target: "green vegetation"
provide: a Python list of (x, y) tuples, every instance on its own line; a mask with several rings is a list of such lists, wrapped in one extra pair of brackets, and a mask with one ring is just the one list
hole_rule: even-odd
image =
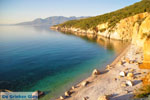
[(83, 29), (87, 29), (91, 28), (97, 31), (96, 27), (99, 23), (100, 24), (108, 22), (110, 24), (108, 24), (109, 26), (107, 27), (112, 28), (116, 25), (117, 21), (118, 22), (122, 19), (127, 17), (132, 16), (136, 14), (146, 12), (150, 12), (150, 0), (143, 0), (134, 4), (118, 10), (110, 13), (108, 13), (101, 15), (93, 17), (85, 18), (86, 19), (74, 20), (68, 21), (62, 24), (60, 24), (57, 26), (64, 27), (74, 27)]

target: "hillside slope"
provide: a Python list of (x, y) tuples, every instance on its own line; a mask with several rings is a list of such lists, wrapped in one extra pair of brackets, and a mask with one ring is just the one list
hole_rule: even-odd
[(113, 12), (102, 15), (101, 15), (94, 17), (87, 18), (78, 20), (74, 20), (65, 22), (65, 23), (54, 26), (51, 28), (63, 31), (70, 31), (77, 35), (80, 35), (90, 37), (94, 37), (94, 38), (99, 36), (100, 35), (109, 38), (121, 40), (131, 40), (132, 38), (133, 27), (136, 22), (140, 22), (146, 18), (149, 14), (150, 10), (150, 0), (143, 0), (134, 4), (118, 10)]

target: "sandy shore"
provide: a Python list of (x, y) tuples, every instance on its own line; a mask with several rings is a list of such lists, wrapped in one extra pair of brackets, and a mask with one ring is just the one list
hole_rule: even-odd
[[(106, 70), (102, 72), (100, 72), (100, 75), (92, 75), (75, 86), (76, 87), (67, 91), (69, 91), (69, 95), (67, 98), (64, 94), (64, 100), (98, 100), (98, 99), (100, 96), (109, 95), (109, 100), (130, 100), (134, 95), (133, 96), (134, 91), (140, 87), (142, 83), (141, 78), (142, 77), (149, 71), (144, 69), (139, 69), (138, 64), (139, 63), (141, 63), (143, 59), (143, 56), (141, 48), (138, 47), (133, 45), (131, 45), (125, 49), (110, 65), (110, 67), (106, 67)], [(128, 73), (132, 73), (133, 75), (133, 77), (129, 79), (127, 76)], [(122, 77), (120, 76), (120, 72), (124, 72), (126, 75)], [(130, 80), (133, 86), (131, 86), (128, 84)], [(84, 81), (85, 82), (87, 82), (86, 86), (83, 86)], [(62, 100), (59, 98), (55, 100)]]

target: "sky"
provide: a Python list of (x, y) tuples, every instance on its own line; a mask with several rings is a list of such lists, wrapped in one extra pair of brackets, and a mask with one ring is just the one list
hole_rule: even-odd
[(33, 19), (40, 18), (44, 18), (52, 16), (68, 16), (66, 17), (73, 16), (94, 16), (99, 15), (119, 9), (132, 4), (141, 0), (0, 0), (0, 24), (13, 24), (21, 22), (35, 20)]

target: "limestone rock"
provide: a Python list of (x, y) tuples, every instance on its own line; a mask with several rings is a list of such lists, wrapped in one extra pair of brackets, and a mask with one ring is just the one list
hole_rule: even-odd
[(130, 60), (127, 58), (125, 59), (126, 63), (130, 63)]
[(70, 92), (68, 91), (66, 91), (65, 94), (65, 96), (70, 96)]
[(86, 86), (89, 82), (88, 81), (84, 81), (80, 84), (83, 86)]
[(149, 16), (145, 16), (144, 22), (143, 20), (141, 23), (141, 24), (136, 23), (133, 28), (133, 35), (132, 40), (132, 44), (134, 44), (138, 46), (143, 47), (146, 40), (150, 34), (150, 14)]
[(75, 88), (75, 86), (71, 86), (73, 87), (70, 89), (74, 90)]
[(131, 81), (126, 81), (126, 84), (129, 86), (133, 86), (133, 82)]
[(130, 59), (129, 63), (132, 64), (134, 63), (133, 59), (132, 62)]
[(109, 70), (112, 68), (110, 65), (107, 65), (106, 69)]
[(123, 62), (121, 61), (118, 62), (119, 65), (123, 65)]
[(120, 76), (125, 77), (125, 75), (126, 75), (124, 71), (123, 71), (119, 73)]
[(44, 95), (44, 92), (38, 90), (34, 92), (33, 91), (32, 96), (36, 96), (40, 97)]
[(88, 97), (83, 97), (83, 100), (88, 100)]
[(128, 79), (132, 80), (134, 78), (134, 74), (132, 73), (128, 73), (127, 76)]
[(134, 69), (130, 69), (129, 72), (134, 72)]
[(101, 96), (96, 100), (109, 100), (107, 95), (103, 95), (105, 96)]
[(100, 73), (100, 71), (96, 69), (94, 69), (92, 75), (99, 75)]
[(122, 83), (121, 86), (122, 87), (126, 87), (126, 83)]
[(128, 70), (130, 68), (125, 68), (125, 70)]
[(66, 99), (62, 96), (60, 96), (60, 99), (62, 100)]

